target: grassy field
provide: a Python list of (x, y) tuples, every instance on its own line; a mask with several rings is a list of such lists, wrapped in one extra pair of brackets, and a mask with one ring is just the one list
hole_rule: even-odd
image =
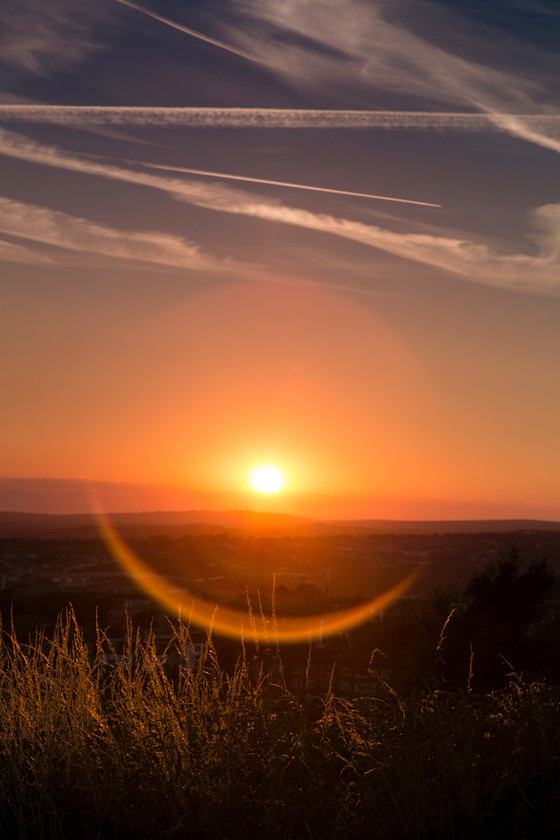
[[(0, 651), (0, 838), (85, 838), (190, 838), (194, 840), (322, 838), (415, 838), (557, 838), (560, 824), (560, 691), (512, 676), (507, 689), (483, 696), (425, 690), (402, 698), (381, 680), (369, 698), (357, 700), (294, 698), (282, 684), (281, 673), (271, 677), (256, 661), (241, 657), (233, 674), (223, 672), (209, 642), (206, 655), (192, 669), (171, 673), (156, 655), (153, 640), (140, 638), (130, 625), (124, 665), (106, 665), (107, 640), (99, 629), (95, 649), (88, 648), (71, 612), (61, 617), (52, 639), (39, 633), (25, 644), (4, 628)], [(179, 626), (174, 645), (188, 660), (189, 630)]]

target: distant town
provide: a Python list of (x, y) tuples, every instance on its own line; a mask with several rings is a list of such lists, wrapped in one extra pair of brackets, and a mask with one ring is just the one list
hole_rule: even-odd
[[(236, 522), (233, 513), (210, 522), (176, 521), (179, 515), (123, 515), (119, 530), (128, 545), (160, 580), (219, 605), (275, 612), (278, 622), (290, 615), (318, 615), (346, 608), (382, 594), (415, 570), (419, 572), (404, 596), (359, 628), (314, 643), (310, 661), (308, 645), (284, 646), (282, 653), (283, 677), (291, 690), (322, 694), (329, 689), (343, 697), (367, 694), (373, 680), (401, 664), (409, 647), (414, 626), (436, 592), (445, 592), (450, 603), (460, 597), (469, 579), (514, 550), (523, 563), (545, 559), (558, 577), (560, 570), (560, 527), (555, 523), (511, 523), (511, 529), (495, 523), (495, 530), (479, 531), (467, 522), (462, 533), (457, 523), (438, 523), (438, 531), (430, 533), (421, 523), (395, 523), (392, 531), (384, 533), (361, 523), (325, 524), (262, 516), (247, 523), (247, 514), (241, 511)], [(144, 633), (153, 633), (160, 655), (168, 657), (177, 615), (170, 615), (130, 578), (111, 552), (90, 517), (40, 517), (3, 513), (0, 517), (0, 606), (4, 627), (13, 621), (19, 637), (32, 633), (37, 627), (53, 630), (58, 614), (71, 605), (87, 639), (93, 640), (97, 628), (102, 628), (109, 643), (107, 657), (123, 657), (127, 619)], [(217, 636), (212, 641), (226, 665), (234, 663), (240, 645)], [(203, 654), (207, 640), (206, 628), (191, 627), (192, 655), (196, 658)], [(557, 613), (560, 599), (557, 582), (548, 594), (549, 608)], [(371, 651), (380, 651), (372, 668)]]

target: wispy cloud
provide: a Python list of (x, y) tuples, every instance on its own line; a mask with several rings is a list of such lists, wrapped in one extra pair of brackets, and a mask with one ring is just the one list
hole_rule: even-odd
[[(424, 101), (441, 102), (490, 115), (497, 114), (558, 113), (557, 77), (560, 70), (560, 57), (551, 53), (547, 63), (531, 61), (531, 47), (488, 27), (470, 31), (469, 22), (454, 9), (454, 15), (439, 4), (427, 2), (415, 4), (414, 10), (408, 3), (365, 2), (361, 0), (316, 0), (312, 3), (299, 0), (289, 3), (279, 3), (275, 0), (234, 0), (235, 9), (244, 16), (244, 27), (228, 27), (229, 38), (243, 49), (268, 57), (284, 80), (291, 84), (304, 84), (301, 79), (310, 79), (328, 91), (354, 90), (391, 92), (399, 95), (420, 97)], [(538, 131), (524, 138), (549, 148), (550, 138)], [(496, 44), (503, 46), (501, 53), (517, 59), (498, 67)], [(516, 124), (500, 126), (520, 137)], [(547, 75), (537, 68), (548, 67)], [(523, 69), (517, 67), (522, 58)]]
[[(322, 0), (279, 3), (274, 0), (234, 0), (233, 5), (244, 21), (243, 28), (218, 19), (213, 23), (231, 36), (229, 43), (186, 27), (129, 0), (115, 1), (176, 29), (252, 61), (260, 62), (293, 85), (322, 85), (326, 88), (369, 88), (454, 105), (470, 113), (250, 109), (27, 106), (13, 105), (1, 108), (0, 119), (51, 122), (63, 124), (111, 124), (349, 128), (442, 129), (466, 131), (503, 131), (556, 152), (560, 151), (559, 106), (556, 81), (560, 72), (560, 57), (552, 55), (538, 67), (548, 66), (548, 77), (538, 70), (527, 46), (487, 27), (470, 34), (468, 22), (429, 2), (416, 3), (414, 10), (397, 2), (389, 4), (359, 0)], [(71, 0), (54, 0), (47, 4), (34, 0), (23, 0), (9, 7), (4, 18), (2, 60), (37, 72), (81, 59), (99, 46), (90, 34), (94, 21), (108, 13), (105, 7), (75, 5)], [(496, 67), (496, 40), (507, 48), (501, 52), (523, 58), (523, 69)]]
[(197, 196), (206, 201), (213, 200), (217, 205), (222, 200), (229, 203), (235, 195), (235, 191), (229, 186), (203, 184), (198, 181), (188, 181), (184, 179), (172, 179), (101, 163), (68, 153), (58, 147), (41, 143), (11, 131), (0, 129), (0, 154), (38, 164), (100, 177), (122, 182), (138, 184), (167, 192), (180, 194), (185, 200), (192, 199), (192, 203), (197, 203)]
[(536, 256), (521, 253), (503, 254), (485, 244), (443, 235), (394, 232), (380, 227), (292, 208), (254, 202), (219, 206), (222, 211), (241, 214), (327, 233), (364, 244), (403, 258), (451, 272), (467, 280), (506, 289), (529, 292), (551, 293), (560, 291), (560, 204), (542, 206), (533, 212), (531, 222), (538, 233), (539, 251)]
[[(231, 260), (219, 260), (203, 253), (198, 246), (179, 237), (152, 231), (131, 232), (115, 229), (57, 211), (0, 197), (0, 231), (6, 234), (68, 250), (98, 254), (103, 256), (164, 265), (198, 271), (226, 272), (241, 271), (243, 266)], [(43, 255), (35, 254), (25, 247), (1, 242), (0, 247), (0, 257), (21, 262), (40, 262), (53, 261)]]
[(522, 116), (499, 114), (492, 114), (492, 120), (498, 128), (514, 136), (547, 149), (560, 153), (560, 122), (557, 117), (552, 120), (528, 120)]
[[(482, 104), (494, 108), (498, 103), (509, 102), (511, 110), (522, 112), (534, 104), (534, 96), (546, 82), (554, 86), (554, 64), (558, 65), (558, 56), (551, 55), (550, 78), (545, 81), (532, 73), (520, 74), (514, 70), (526, 49), (524, 45), (500, 31), (478, 24), (474, 31), (458, 9), (447, 10), (439, 4), (427, 0), (413, 4), (396, 0), (390, 4), (373, 0), (316, 0), (312, 3), (301, 0), (281, 4), (274, 0), (232, 0), (234, 6), (243, 18), (244, 26), (230, 26), (229, 30), (237, 43), (250, 45), (255, 52), (276, 58), (278, 67), (299, 65), (318, 82), (336, 83), (337, 79), (358, 81), (379, 89), (420, 96), (425, 99), (478, 107)], [(496, 46), (506, 47), (515, 58), (508, 68), (498, 68)]]
[(560, 291), (560, 205), (546, 205), (534, 211), (530, 221), (537, 232), (538, 253), (534, 255), (514, 252), (504, 254), (485, 243), (433, 233), (402, 233), (325, 214), (318, 214), (285, 206), (278, 200), (254, 195), (240, 189), (153, 175), (73, 157), (55, 147), (44, 145), (4, 130), (0, 130), (0, 153), (39, 163), (121, 181), (138, 184), (163, 191), (175, 198), (206, 209), (256, 218), (270, 222), (292, 225), (349, 239), (403, 258), (454, 273), (469, 281), (523, 291), (547, 293)]
[(92, 33), (92, 28), (105, 14), (101, 5), (93, 3), (77, 3), (72, 0), (17, 0), (17, 2), (5, 3), (2, 9), (2, 25), (0, 29), (0, 49), (2, 60), (6, 64), (39, 74), (80, 61), (100, 48)]
[(4, 240), (0, 240), (0, 260), (19, 263), (38, 265), (52, 264), (53, 260), (46, 255), (19, 244)]
[[(557, 6), (553, 7), (537, 0), (507, 0), (506, 4), (513, 8), (528, 12), (532, 14), (537, 14), (554, 17), (560, 17), (560, 10)], [(550, 0), (550, 2), (555, 2), (555, 0)]]

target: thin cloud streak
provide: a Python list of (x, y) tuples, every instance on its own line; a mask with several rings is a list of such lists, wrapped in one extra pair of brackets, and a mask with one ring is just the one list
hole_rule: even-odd
[(531, 123), (518, 116), (502, 114), (493, 114), (492, 119), (496, 126), (509, 134), (553, 151), (560, 153), (560, 137), (550, 136), (550, 129), (556, 129), (557, 135), (560, 123), (557, 121), (549, 125), (549, 135), (544, 134), (543, 127), (538, 124), (531, 126)]
[(492, 132), (501, 131), (510, 133), (520, 129), (505, 122), (511, 120), (519, 121), (519, 125), (537, 131), (560, 130), (560, 114), (519, 114), (358, 110), (247, 108), (107, 106), (74, 106), (19, 104), (0, 104), (0, 122), (45, 123), (63, 125), (130, 125), (164, 127), (183, 126), (191, 127), (242, 128), (332, 129), (443, 130), (466, 132)]
[(537, 256), (522, 254), (498, 254), (485, 244), (439, 235), (401, 233), (349, 220), (271, 204), (258, 204), (254, 202), (220, 207), (222, 211), (251, 216), (270, 221), (293, 225), (349, 239), (412, 261), (432, 266), (459, 275), (464, 279), (500, 288), (535, 293), (557, 293), (560, 289), (560, 205), (545, 205), (532, 212), (532, 225), (540, 231), (540, 249)]
[(2, 25), (0, 29), (0, 51), (3, 63), (40, 75), (80, 62), (97, 52), (101, 47), (92, 34), (92, 28), (106, 18), (106, 9), (102, 3), (77, 3), (73, 0), (18, 0), (12, 3), (7, 2), (2, 5)]
[(95, 162), (74, 156), (57, 147), (37, 142), (15, 132), (0, 129), (0, 153), (13, 158), (51, 167), (88, 174), (108, 179), (150, 187), (172, 194), (180, 194), (185, 200), (190, 198), (195, 205), (198, 198), (208, 201), (213, 200), (218, 204), (220, 200), (229, 202), (236, 193), (231, 187), (204, 184), (177, 179), (166, 178), (142, 172), (136, 172), (115, 166)]
[(371, 199), (432, 207), (440, 207), (443, 205), (428, 202), (406, 199), (349, 191), (336, 189), (291, 183), (245, 176), (235, 175), (188, 168), (138, 162), (143, 166), (160, 170), (179, 172), (222, 179), (270, 185), (303, 190)]
[(536, 293), (555, 293), (560, 289), (560, 205), (546, 205), (535, 210), (532, 217), (533, 226), (539, 231), (539, 253), (535, 256), (516, 253), (503, 255), (492, 251), (489, 246), (468, 240), (433, 234), (398, 233), (376, 226), (288, 207), (277, 200), (262, 198), (238, 189), (165, 178), (74, 158), (55, 147), (45, 146), (14, 133), (0, 129), (0, 153), (46, 165), (141, 185), (164, 191), (175, 198), (206, 209), (257, 218), (267, 221), (292, 225), (349, 239), (403, 258), (449, 271), (467, 280), (501, 288)]
[(197, 39), (236, 55), (245, 59), (265, 66), (268, 62), (258, 56), (252, 55), (241, 50), (210, 37), (149, 10), (144, 7), (134, 3), (129, 0), (115, 0), (120, 4), (125, 5), (149, 17), (186, 34)]
[[(202, 253), (198, 246), (179, 237), (152, 231), (133, 232), (114, 229), (57, 211), (0, 197), (0, 231), (6, 234), (73, 251), (92, 253), (140, 262), (145, 262), (205, 272), (240, 271), (244, 266), (229, 260), (218, 260)], [(14, 245), (4, 253), (0, 242), (0, 255), (17, 262), (53, 262), (46, 257), (34, 254), (22, 246)]]
[(0, 240), (0, 259), (12, 262), (35, 265), (44, 265), (53, 264), (53, 260), (49, 257), (43, 254), (38, 253), (22, 245), (14, 243), (4, 240)]

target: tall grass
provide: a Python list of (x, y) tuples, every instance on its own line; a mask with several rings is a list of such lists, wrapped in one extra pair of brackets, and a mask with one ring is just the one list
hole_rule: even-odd
[[(331, 696), (302, 703), (289, 693), (281, 680), (266, 673), (260, 663), (241, 656), (232, 675), (221, 670), (211, 642), (195, 667), (172, 673), (158, 658), (153, 637), (142, 638), (129, 623), (124, 657), (120, 665), (106, 665), (109, 641), (100, 628), (91, 651), (71, 611), (61, 616), (50, 639), (39, 631), (24, 644), (13, 631), (3, 632), (0, 650), (0, 838), (64, 840), (78, 838), (190, 838), (194, 840), (318, 838), (415, 838), (514, 838), (557, 837), (560, 814), (560, 695), (541, 684), (526, 684), (513, 674), (507, 690), (484, 696), (432, 692), (401, 698), (382, 680), (368, 698), (347, 702)], [(178, 624), (173, 644), (188, 662), (191, 642), (187, 628)]]

